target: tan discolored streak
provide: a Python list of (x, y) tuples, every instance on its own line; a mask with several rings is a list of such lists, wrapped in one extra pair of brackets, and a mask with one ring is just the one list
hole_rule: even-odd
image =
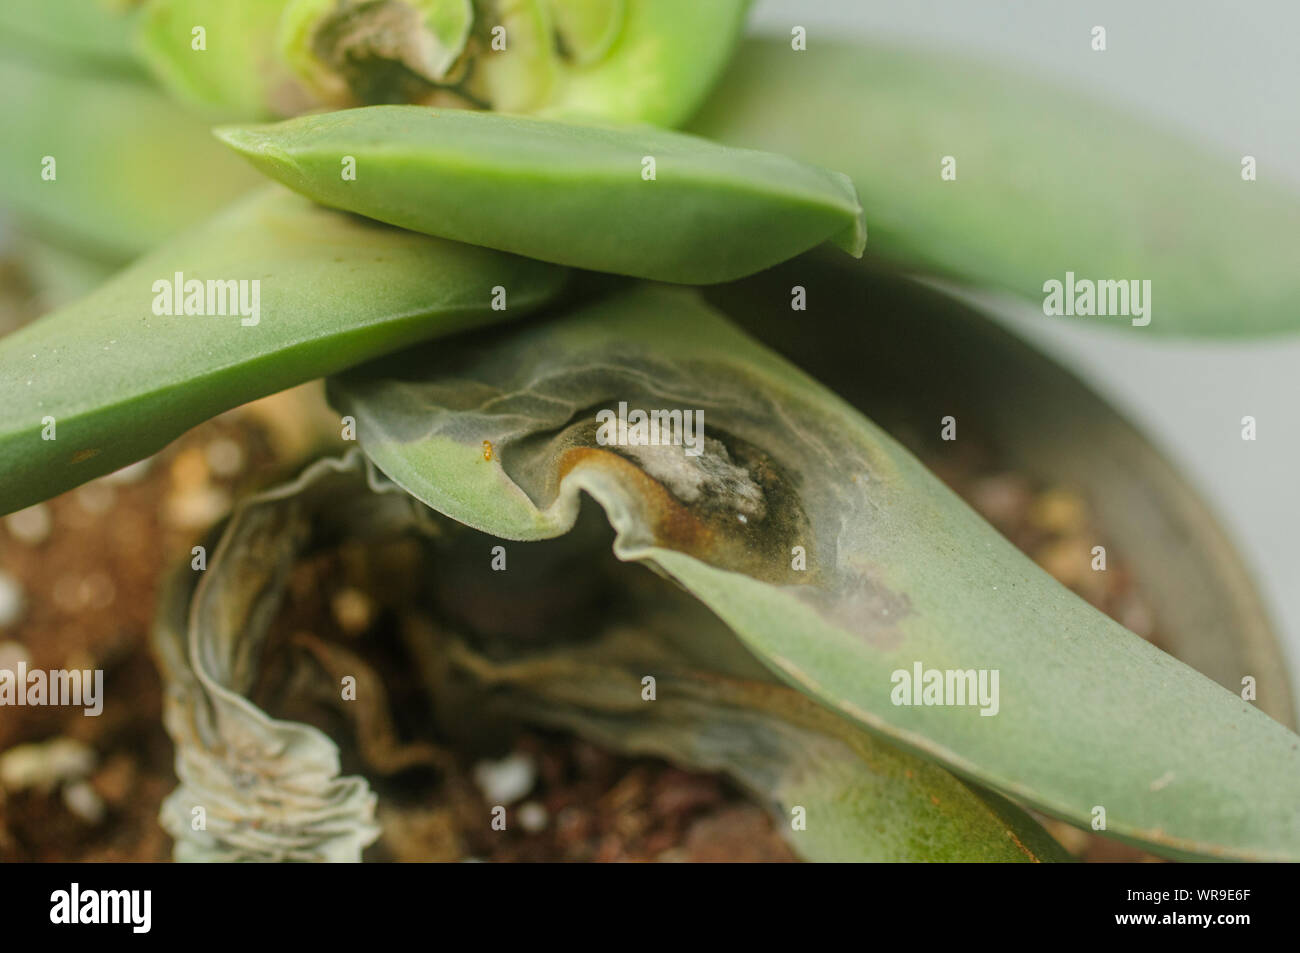
[(792, 545), (802, 544), (811, 549), (811, 532), (792, 530), (807, 525), (801, 510), (790, 511), (792, 496), (780, 501), (784, 506), (775, 506), (769, 494), (764, 518), (742, 521), (726, 507), (727, 501), (714, 498), (685, 504), (662, 483), (621, 454), (600, 448), (580, 446), (567, 449), (559, 459), (560, 480), (579, 467), (594, 467), (614, 475), (639, 505), (640, 515), (657, 545), (683, 553), (725, 570), (745, 573), (755, 579), (784, 584), (807, 585), (816, 582), (817, 570), (798, 572), (791, 568), (789, 553)]

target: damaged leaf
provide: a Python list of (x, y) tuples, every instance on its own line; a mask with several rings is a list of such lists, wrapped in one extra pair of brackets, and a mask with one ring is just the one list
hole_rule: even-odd
[[(224, 128), (217, 134), (266, 174), (320, 203), (424, 233), (586, 269), (682, 283), (712, 283), (751, 274), (829, 240), (859, 258), (866, 243), (866, 221), (852, 185), (844, 176), (775, 155), (720, 147), (708, 141), (650, 127), (599, 127), (487, 113), (405, 106), (379, 106), (295, 119), (268, 126)], [(343, 156), (355, 157), (355, 180), (339, 175)]]
[[(232, 407), (422, 340), (528, 313), (558, 292), (566, 278), (563, 270), (544, 264), (389, 228), (322, 209), (276, 188), (252, 196), (190, 234), (134, 264), (87, 297), (0, 338), (0, 513), (22, 508), (153, 453), (188, 428)], [(509, 292), (505, 310), (492, 307), (497, 287)]]
[(374, 796), (363, 777), (340, 777), (339, 751), (333, 741), (310, 725), (271, 718), (248, 700), (276, 605), (282, 597), (292, 562), (329, 520), (293, 502), (303, 486), (310, 486), (323, 511), (369, 517), (368, 524), (381, 532), (386, 519), (403, 526), (413, 517), (401, 497), (359, 494), (353, 468), (326, 461), (304, 474), (300, 481), (246, 500), (238, 508), (204, 572), (179, 569), (161, 604), (153, 641), (165, 676), (164, 721), (177, 746), (176, 769), (181, 785), (163, 804), (160, 821), (175, 841), (175, 858), (182, 861), (359, 861), (362, 849), (378, 837)]
[[(502, 662), (483, 657), (458, 642), (446, 647), (454, 667), (492, 692), (487, 700), (518, 718), (568, 730), (614, 751), (659, 757), (690, 768), (727, 774), (768, 808), (778, 829), (803, 860), (826, 862), (1034, 862), (1067, 860), (1064, 851), (1027, 815), (996, 797), (977, 793), (937, 765), (895, 749), (790, 688), (770, 682), (712, 672), (692, 665), (684, 643), (735, 640), (714, 617), (662, 613), (615, 626), (599, 641)], [(643, 697), (643, 677), (654, 671), (657, 695), (651, 703)]]
[[(726, 773), (768, 806), (792, 847), (810, 860), (1060, 860), (1065, 855), (1036, 823), (998, 798), (976, 793), (939, 767), (901, 753), (772, 679), (703, 606), (679, 590), (632, 567), (614, 567), (638, 577), (611, 613), (602, 613), (602, 635), (577, 641), (562, 625), (547, 633), (547, 649), (516, 640), (500, 644), (490, 660), (460, 636), (428, 638), (420, 654), (437, 656), (425, 684), (435, 697), (449, 696), (453, 678), (459, 682), (455, 720), (461, 724), (505, 717), (568, 729), (617, 751), (659, 755), (691, 768)], [(231, 517), (205, 574), (182, 571), (171, 587), (154, 637), (167, 681), (166, 723), (177, 745), (181, 787), (163, 804), (163, 824), (176, 839), (178, 860), (355, 860), (376, 835), (374, 798), (362, 778), (340, 778), (337, 745), (308, 725), (269, 718), (249, 697), (273, 633), (270, 626), (295, 561), (341, 541), (375, 543), (408, 532), (426, 537), (433, 559), (459, 567), (464, 553), (443, 543), (428, 509), (368, 471), (360, 453), (341, 461), (321, 461), (292, 483), (250, 499)], [(497, 601), (528, 594), (527, 573), (497, 577)], [(656, 672), (661, 692), (652, 705), (641, 697), (644, 671)], [(590, 554), (590, 574), (611, 561), (607, 551)], [(193, 829), (195, 809), (204, 808), (207, 830)], [(390, 746), (361, 738), (361, 750)], [(363, 670), (356, 660), (343, 664), (348, 672)]]
[[(159, 81), (179, 96), (237, 120), (291, 116), (319, 107), (342, 109), (368, 105), (410, 103), (677, 126), (695, 112), (724, 69), (742, 29), (749, 0), (435, 0), (197, 0), (150, 0), (141, 34), (142, 55)], [(204, 25), (203, 51), (196, 50), (195, 23)]]
[(469, 40), (474, 15), (471, 0), (409, 0), (377, 3), (372, 0), (291, 0), (280, 23), (278, 45), (287, 62), (321, 102), (345, 107), (363, 103), (415, 101), (432, 86), (445, 81)]
[[(833, 710), (1000, 792), (1086, 828), (1103, 808), (1107, 833), (1163, 853), (1222, 859), (1300, 859), (1300, 740), (1273, 720), (1105, 617), (1052, 579), (980, 519), (888, 436), (794, 368), (748, 339), (691, 293), (646, 286), (603, 301), (564, 319), (494, 337), (491, 349), (466, 341), (435, 353), (417, 350), (359, 369), (331, 383), (332, 399), (341, 412), (356, 416), (363, 451), (394, 481), (437, 510), (486, 533), (518, 541), (556, 536), (573, 526), (581, 490), (601, 503), (615, 531), (619, 558), (645, 561), (695, 593), (779, 676)], [(704, 427), (692, 447), (688, 427), (679, 445), (601, 445), (598, 419), (615, 411), (632, 423), (631, 411), (691, 411)], [(936, 705), (930, 671), (941, 680)], [(916, 689), (899, 690), (920, 672)]]

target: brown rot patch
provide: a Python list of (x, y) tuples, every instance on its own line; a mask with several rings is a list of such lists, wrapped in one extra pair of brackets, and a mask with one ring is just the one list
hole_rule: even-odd
[(79, 464), (87, 461), (99, 455), (102, 451), (98, 448), (84, 448), (73, 453), (69, 462), (73, 465)]
[(713, 428), (698, 456), (687, 454), (681, 445), (595, 447), (595, 429), (583, 427), (582, 432), (569, 434), (573, 444), (560, 455), (559, 479), (580, 466), (595, 466), (615, 476), (639, 507), (639, 516), (657, 545), (685, 553), (704, 562), (769, 582), (786, 585), (816, 584), (821, 574), (810, 524), (792, 483), (778, 464), (760, 448)]

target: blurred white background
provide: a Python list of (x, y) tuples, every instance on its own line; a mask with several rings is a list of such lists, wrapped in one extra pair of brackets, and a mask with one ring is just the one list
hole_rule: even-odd
[[(1300, 186), (1300, 0), (893, 0), (757, 0), (754, 24), (786, 34), (795, 23), (808, 28), (810, 50), (820, 35), (852, 34), (974, 54), (1052, 78), (1175, 127), (1231, 157), (1256, 155), (1260, 177), (1275, 176)], [(1210, 500), (1254, 571), (1286, 640), (1294, 684), (1300, 687), (1300, 335), (1253, 344), (1156, 342), (1045, 318), (1038, 304), (999, 298), (999, 318), (1082, 374), (1161, 446)], [(1106, 26), (1108, 49), (1103, 55), (1091, 51), (1088, 38), (1094, 24)], [(1258, 440), (1249, 443), (1240, 438), (1240, 419), (1247, 414), (1258, 419)], [(1296, 268), (1300, 272), (1300, 225), (1297, 221)]]

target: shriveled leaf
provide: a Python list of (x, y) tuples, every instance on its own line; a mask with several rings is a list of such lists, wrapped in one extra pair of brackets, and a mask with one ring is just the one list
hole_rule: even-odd
[[(1066, 853), (1030, 817), (995, 798), (985, 799), (939, 766), (898, 750), (785, 686), (713, 672), (691, 664), (683, 643), (731, 641), (735, 638), (713, 618), (665, 613), (616, 625), (605, 638), (503, 662), (480, 656), (456, 642), (447, 651), (455, 671), (480, 684), (488, 702), (524, 719), (566, 729), (614, 751), (665, 758), (687, 768), (725, 773), (768, 807), (777, 828), (803, 860), (830, 862), (1033, 862), (1066, 860)], [(645, 675), (654, 676), (657, 696), (650, 702), (643, 697)]]
[[(322, 210), (280, 188), (253, 196), (172, 245), (144, 258), (85, 298), (0, 339), (0, 513), (20, 508), (149, 455), (190, 427), (239, 404), (420, 341), (527, 313), (557, 292), (565, 279), (563, 269), (402, 231)], [(199, 282), (200, 295), (190, 299), (191, 281)], [(184, 313), (192, 300), (199, 313)], [(506, 309), (493, 310), (494, 296)]]
[[(161, 823), (175, 841), (175, 858), (182, 861), (359, 861), (362, 849), (379, 836), (374, 817), (376, 800), (364, 777), (340, 777), (339, 747), (322, 732), (305, 724), (272, 718), (248, 700), (277, 603), (282, 596), (289, 569), (330, 513), (368, 521), (376, 530), (409, 522), (412, 510), (398, 498), (358, 493), (354, 468), (327, 463), (306, 472), (299, 481), (244, 501), (226, 529), (203, 573), (183, 567), (165, 591), (153, 637), (167, 685), (163, 718), (177, 748), (176, 769), (182, 785), (162, 804)], [(320, 511), (311, 515), (293, 501), (303, 486), (311, 486)], [(205, 825), (195, 825), (196, 809), (202, 809)]]
[[(1046, 281), (1066, 282), (1067, 271), (1087, 281), (1150, 281), (1150, 325), (1133, 328), (1134, 316), (1043, 318), (1128, 328), (1134, 333), (1236, 335), (1300, 330), (1300, 270), (1295, 267), (1295, 223), (1300, 220), (1300, 195), (1261, 166), (1258, 181), (1242, 181), (1242, 156), (1216, 152), (1154, 127), (1149, 120), (1050, 83), (951, 55), (819, 39), (816, 52), (793, 52), (787, 38), (747, 41), (723, 82), (690, 127), (696, 133), (740, 146), (778, 151), (848, 172), (871, 212), (872, 251), (902, 265), (1012, 291), (1040, 304), (1047, 296)], [(956, 179), (942, 178), (941, 161), (953, 157)]]
[[(560, 614), (533, 640), (500, 641), (491, 659), (445, 631), (429, 633), (416, 652), (434, 700), (457, 699), (441, 713), (461, 724), (502, 718), (567, 728), (617, 751), (660, 755), (685, 766), (729, 774), (768, 806), (794, 850), (810, 860), (1059, 860), (1065, 854), (1031, 819), (996, 799), (977, 794), (939, 767), (896, 750), (788, 688), (775, 683), (716, 618), (689, 596), (633, 567), (614, 568), (638, 576), (600, 616), (600, 637), (577, 639)], [(467, 547), (481, 552), (482, 539), (455, 539), (422, 504), (367, 472), (360, 453), (341, 461), (322, 461), (292, 483), (246, 501), (226, 526), (205, 573), (182, 571), (170, 588), (155, 636), (167, 683), (167, 727), (177, 744), (181, 787), (163, 804), (163, 824), (177, 841), (177, 860), (355, 860), (374, 837), (374, 798), (362, 778), (340, 778), (336, 743), (306, 725), (269, 717), (252, 699), (260, 665), (277, 633), (270, 627), (294, 563), (326, 546), (380, 544), (401, 534), (429, 537), (429, 572), (463, 572)], [(492, 573), (493, 602), (532, 601), (530, 572)], [(607, 550), (589, 554), (587, 574), (599, 576), (610, 561)], [(648, 671), (659, 680), (654, 703), (643, 700), (641, 676)], [(357, 739), (366, 757), (386, 748), (387, 740)], [(206, 809), (207, 830), (192, 830), (194, 808)], [(454, 617), (453, 606), (434, 605)]]
[(47, 239), (112, 263), (121, 263), (147, 251), (189, 225), (200, 221), (259, 184), (259, 178), (211, 141), (209, 129), (146, 83), (110, 76), (80, 76), (0, 59), (0, 85), (6, 90), (0, 106), (4, 145), (0, 150), (0, 204)]
[[(332, 383), (335, 406), (356, 418), (362, 448), (387, 475), (430, 506), (487, 533), (511, 539), (537, 539), (567, 531), (584, 490), (602, 504), (617, 534), (615, 551), (621, 558), (646, 560), (693, 592), (781, 677), (835, 710), (996, 790), (1084, 827), (1103, 806), (1109, 833), (1165, 853), (1247, 859), (1300, 859), (1300, 739), (1238, 698), (1122, 628), (1067, 591), (988, 526), (884, 433), (802, 374), (752, 342), (690, 293), (645, 287), (599, 303), (565, 319), (498, 337), (489, 350), (463, 345), (434, 354), (417, 351), (354, 372)], [(682, 446), (601, 446), (596, 415), (622, 403), (631, 409), (704, 411), (703, 453), (691, 457)], [(998, 676), (998, 687), (988, 702), (946, 705), (895, 703), (895, 687), (917, 668)]]
[[(704, 140), (650, 127), (600, 127), (494, 114), (409, 106), (380, 106), (298, 118), (274, 125), (224, 128), (218, 134), (265, 173), (319, 202), (420, 232), (592, 270), (685, 283), (710, 283), (751, 274), (828, 240), (860, 257), (866, 240), (863, 213), (851, 184), (841, 175), (775, 155), (721, 147)], [(344, 156), (356, 159), (355, 180), (339, 174)]]

